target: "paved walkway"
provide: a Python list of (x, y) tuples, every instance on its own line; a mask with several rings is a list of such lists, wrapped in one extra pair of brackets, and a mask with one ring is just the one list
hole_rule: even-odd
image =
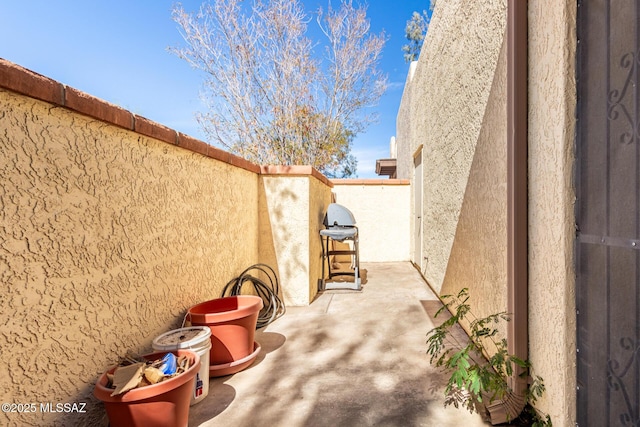
[(252, 367), (231, 376), (211, 379), (208, 397), (191, 408), (189, 426), (210, 426), (239, 427), (265, 426), (286, 427), (309, 426), (353, 427), (366, 426), (459, 426), (470, 427), (487, 425), (479, 415), (451, 407), (443, 408), (444, 374), (430, 366), (426, 348), (426, 334), (433, 326), (433, 316), (441, 304), (410, 263), (373, 263), (361, 265), (367, 272), (367, 281), (362, 291), (328, 291), (322, 294), (308, 307), (288, 307), (284, 316), (256, 333), (256, 339), (263, 348)]

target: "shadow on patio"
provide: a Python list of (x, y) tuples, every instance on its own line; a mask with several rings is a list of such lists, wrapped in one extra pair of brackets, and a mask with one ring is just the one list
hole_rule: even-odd
[(481, 426), (488, 425), (476, 414), (471, 415), (463, 409), (443, 408), (445, 376), (430, 365), (426, 349), (426, 334), (434, 325), (434, 314), (442, 305), (410, 263), (373, 263), (362, 265), (368, 272), (368, 280), (362, 291), (325, 291), (309, 307), (288, 307), (286, 315), (256, 333), (256, 340), (262, 345), (262, 352), (251, 367), (232, 376), (211, 379), (209, 394), (205, 400), (191, 407), (189, 426), (251, 426), (255, 425), (288, 426)]

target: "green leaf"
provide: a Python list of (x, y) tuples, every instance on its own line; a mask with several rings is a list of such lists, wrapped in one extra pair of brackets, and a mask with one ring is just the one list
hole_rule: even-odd
[[(510, 389), (506, 380), (516, 372), (522, 377), (529, 377), (530, 384), (525, 397), (526, 401), (529, 406), (544, 393), (545, 388), (541, 377), (531, 375), (532, 369), (530, 362), (509, 353), (506, 338), (497, 339), (502, 328), (496, 326), (499, 322), (511, 320), (505, 311), (480, 318), (473, 315), (469, 301), (468, 288), (462, 288), (456, 296), (446, 295), (441, 298), (447, 301), (444, 307), (437, 311), (449, 310), (452, 315), (438, 327), (427, 333), (428, 352), (431, 356), (432, 364), (436, 359), (436, 366), (443, 368), (449, 372), (450, 376), (445, 389), (445, 406), (452, 404), (456, 407), (460, 405), (472, 411), (476, 410), (475, 402), (482, 402), (483, 393), (492, 401), (503, 398)], [(452, 335), (462, 320), (466, 320), (469, 315), (469, 341), (460, 349), (461, 344), (456, 337)], [(534, 418), (540, 422), (533, 425), (552, 426), (547, 415), (548, 424), (537, 412)], [(483, 355), (488, 355), (487, 360)]]

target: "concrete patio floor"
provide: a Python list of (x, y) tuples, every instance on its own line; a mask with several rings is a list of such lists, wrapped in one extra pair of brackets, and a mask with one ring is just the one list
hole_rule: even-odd
[(256, 340), (263, 348), (253, 365), (235, 375), (211, 379), (209, 393), (204, 400), (191, 407), (189, 425), (237, 427), (254, 426), (462, 426), (469, 427), (490, 425), (478, 415), (452, 407), (443, 408), (446, 376), (430, 365), (426, 349), (426, 334), (434, 325), (434, 314), (442, 305), (410, 263), (373, 263), (361, 265), (367, 272), (367, 281), (361, 291), (334, 290), (322, 293), (307, 307), (288, 307), (284, 316), (256, 333)]

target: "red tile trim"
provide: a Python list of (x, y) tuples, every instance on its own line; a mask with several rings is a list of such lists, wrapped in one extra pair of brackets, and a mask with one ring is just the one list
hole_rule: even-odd
[(178, 136), (176, 131), (172, 129), (150, 120), (142, 116), (134, 115), (134, 131), (141, 134), (172, 144), (178, 144)]
[[(261, 170), (260, 166), (241, 157), (225, 152), (229, 157), (228, 163), (235, 166), (248, 170), (257, 174), (261, 174)], [(224, 152), (224, 151), (217, 149), (216, 150)]]
[(312, 167), (307, 165), (261, 165), (260, 168), (262, 174), (267, 175), (312, 175)]
[(64, 106), (77, 112), (115, 125), (126, 129), (133, 130), (134, 126), (134, 118), (131, 112), (112, 104), (94, 97), (71, 87), (65, 86), (64, 95)]
[(51, 79), (16, 65), (4, 59), (0, 58), (0, 87), (34, 98), (58, 105), (64, 105), (64, 89), (63, 85)]
[(333, 187), (333, 183), (321, 173), (311, 166), (307, 165), (262, 165), (259, 172), (263, 175), (279, 175), (302, 176), (312, 176), (324, 183), (326, 185)]
[(331, 179), (331, 182), (335, 185), (410, 185), (410, 180), (406, 179), (378, 179), (372, 178), (374, 179)]
[(209, 152), (212, 147), (200, 140), (192, 137), (188, 135), (182, 133), (178, 133), (177, 145), (183, 148), (191, 151), (195, 153), (201, 154), (205, 156), (209, 156)]

